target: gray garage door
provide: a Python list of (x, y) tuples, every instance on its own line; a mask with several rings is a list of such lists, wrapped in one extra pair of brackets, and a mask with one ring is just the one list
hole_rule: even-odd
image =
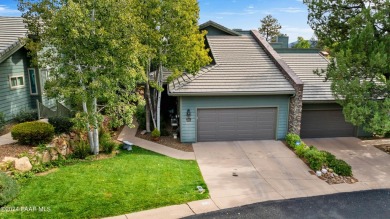
[(302, 114), (301, 137), (303, 138), (307, 138), (336, 137), (345, 137), (354, 136), (354, 126), (351, 124), (346, 122), (343, 114), (341, 110), (336, 109), (332, 110), (303, 110)]
[(277, 112), (277, 108), (240, 108), (228, 109), (198, 109), (197, 134), (197, 138), (198, 142), (211, 141), (222, 141), (245, 140), (256, 140), (275, 139), (275, 136)]

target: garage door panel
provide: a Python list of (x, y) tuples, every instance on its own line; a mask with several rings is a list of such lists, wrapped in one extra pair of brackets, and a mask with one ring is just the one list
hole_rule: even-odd
[(304, 109), (302, 113), (301, 137), (305, 138), (326, 137), (345, 137), (354, 136), (354, 126), (351, 124), (346, 122), (343, 114), (341, 110), (306, 110)]
[[(246, 140), (275, 139), (277, 108), (233, 108), (231, 109), (198, 109), (198, 141), (221, 141)], [(211, 116), (218, 119), (211, 120)]]

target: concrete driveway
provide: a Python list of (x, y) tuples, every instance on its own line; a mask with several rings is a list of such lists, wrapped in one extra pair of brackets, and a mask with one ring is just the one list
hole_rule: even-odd
[[(264, 201), (282, 199), (311, 196), (335, 193), (337, 190), (325, 182), (310, 174), (309, 169), (299, 158), (280, 141), (265, 140), (263, 141), (246, 141), (197, 143), (193, 144), (194, 151), (203, 176), (207, 184), (211, 198), (219, 208), (226, 208)], [(234, 171), (239, 176), (233, 176)]]
[(360, 181), (354, 187), (358, 186), (364, 189), (373, 189), (390, 188), (390, 155), (370, 145), (365, 145), (360, 139), (352, 137), (341, 137), (339, 138), (327, 138), (305, 139), (302, 140), (308, 145), (313, 145), (322, 150), (326, 150), (334, 154), (338, 158), (344, 160), (352, 166), (353, 175)]

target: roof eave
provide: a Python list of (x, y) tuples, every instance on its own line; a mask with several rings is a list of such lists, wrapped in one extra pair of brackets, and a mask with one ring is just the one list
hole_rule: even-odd
[(287, 91), (267, 92), (171, 92), (168, 87), (168, 95), (171, 96), (248, 96), (257, 96), (276, 95), (294, 95), (295, 93), (295, 91)]
[(24, 45), (19, 42), (18, 42), (14, 44), (8, 48), (1, 54), (0, 55), (0, 63), (1, 63), (11, 56), (13, 54), (24, 46)]

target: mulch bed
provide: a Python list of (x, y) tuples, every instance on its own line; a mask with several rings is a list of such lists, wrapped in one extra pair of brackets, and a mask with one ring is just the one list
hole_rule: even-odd
[(35, 151), (35, 149), (34, 148), (30, 146), (20, 145), (16, 143), (12, 144), (2, 145), (0, 147), (0, 161), (3, 160), (4, 157), (16, 157), (22, 153), (26, 152), (27, 153), (31, 153)]
[(175, 139), (171, 136), (161, 136), (159, 140), (157, 141), (153, 141), (150, 133), (147, 133), (143, 135), (141, 134), (142, 130), (138, 129), (136, 135), (136, 137), (140, 138), (160, 144), (176, 149), (187, 152), (193, 152), (193, 149), (192, 144), (182, 143), (181, 143), (179, 139)]
[(387, 153), (388, 154), (390, 154), (390, 144), (385, 144), (381, 145), (375, 145), (373, 146)]

